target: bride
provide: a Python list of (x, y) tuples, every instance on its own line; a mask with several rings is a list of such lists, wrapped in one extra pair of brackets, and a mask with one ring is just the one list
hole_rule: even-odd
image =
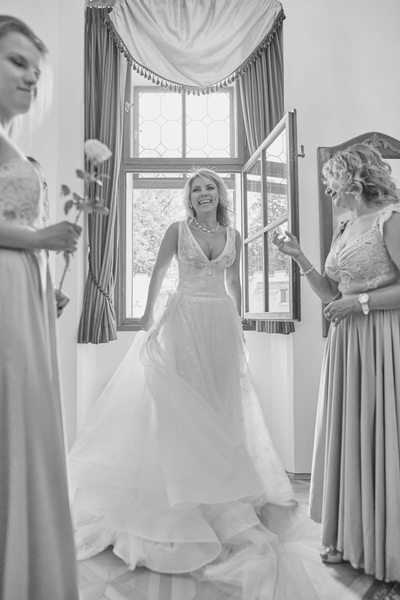
[[(170, 224), (162, 242), (151, 279), (145, 312), (140, 321), (142, 327), (126, 356), (100, 397), (68, 457), (78, 559), (90, 558), (112, 544), (115, 554), (128, 564), (131, 570), (140, 565), (161, 573), (191, 573), (197, 581), (213, 582), (218, 598), (261, 599), (316, 598), (302, 564), (301, 553), (289, 537), (296, 507), (291, 486), (271, 441), (249, 375), (240, 317), (241, 295), (239, 271), (241, 242), (239, 233), (229, 225), (227, 191), (221, 178), (211, 170), (201, 169), (191, 174), (185, 186), (185, 204), (188, 220)], [(179, 282), (161, 317), (154, 320), (154, 306), (168, 267), (175, 256), (178, 262)]]

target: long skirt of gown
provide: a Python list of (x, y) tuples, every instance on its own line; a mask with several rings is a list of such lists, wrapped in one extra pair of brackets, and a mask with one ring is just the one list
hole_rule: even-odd
[(330, 328), (322, 370), (312, 473), (310, 514), (313, 519), (322, 523), (322, 543), (339, 548), (354, 567), (361, 568), (378, 579), (395, 580), (400, 581), (400, 310), (374, 310), (366, 317), (357, 314)]
[(239, 598), (244, 600), (310, 598), (316, 597), (302, 563), (301, 552), (292, 539), (296, 520), (292, 489), (266, 430), (261, 409), (250, 382), (240, 320), (231, 297), (196, 297), (176, 292), (171, 298), (162, 317), (149, 332), (139, 332), (127, 354), (94, 407), (69, 456), (69, 470), (78, 559), (86, 559), (109, 547), (133, 569), (138, 565), (162, 573), (192, 573), (196, 580), (215, 584), (214, 592), (208, 591), (207, 599)]
[(54, 296), (45, 258), (41, 261), (30, 252), (0, 248), (0, 255), (0, 597), (5, 600), (76, 600), (78, 596), (76, 580), (76, 563), (68, 497), (55, 339)]

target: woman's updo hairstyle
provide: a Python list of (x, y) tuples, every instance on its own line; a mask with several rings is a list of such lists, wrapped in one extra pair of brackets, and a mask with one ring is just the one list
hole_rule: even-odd
[(397, 196), (396, 185), (391, 175), (391, 166), (384, 161), (379, 151), (371, 145), (366, 143), (360, 143), (353, 145), (342, 151), (338, 152), (324, 164), (322, 171), (326, 184), (331, 188), (333, 180), (336, 184), (335, 188), (338, 192), (353, 193), (360, 193), (367, 202), (381, 201), (390, 198), (395, 201), (399, 200)]
[(206, 168), (199, 168), (190, 173), (184, 188), (184, 204), (187, 216), (190, 221), (196, 216), (194, 209), (191, 206), (190, 198), (194, 179), (197, 177), (203, 177), (212, 181), (217, 188), (219, 201), (217, 209), (217, 220), (221, 225), (228, 226), (230, 225), (230, 220), (229, 213), (233, 211), (230, 209), (227, 189), (225, 184), (221, 177), (213, 170)]

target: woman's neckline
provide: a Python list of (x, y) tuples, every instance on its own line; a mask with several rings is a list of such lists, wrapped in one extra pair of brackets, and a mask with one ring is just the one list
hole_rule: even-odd
[(350, 231), (346, 228), (350, 227), (351, 230), (352, 223), (350, 223), (351, 219), (346, 220), (342, 224), (341, 231), (341, 235), (336, 239), (337, 245), (337, 253), (340, 253), (352, 246), (364, 237), (371, 234), (373, 232), (374, 226), (375, 221), (378, 214), (385, 209), (390, 206), (398, 203), (392, 202), (387, 202), (387, 203), (375, 211), (363, 214), (362, 216), (366, 216), (367, 214), (374, 217), (368, 227), (362, 231), (357, 232), (353, 237), (345, 237), (345, 240), (343, 242), (343, 233)]
[(194, 234), (188, 222), (184, 221), (185, 224), (189, 232), (192, 239), (193, 239), (204, 258), (210, 263), (212, 263), (216, 261), (221, 258), (224, 254), (226, 250), (228, 242), (228, 227), (226, 227), (225, 232), (225, 243), (223, 248), (220, 254), (214, 258), (209, 258), (205, 252), (197, 239)]

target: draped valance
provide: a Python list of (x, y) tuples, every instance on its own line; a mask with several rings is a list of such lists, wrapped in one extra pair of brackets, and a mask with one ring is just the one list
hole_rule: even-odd
[(107, 19), (107, 24), (118, 46), (134, 69), (157, 84), (187, 93), (211, 92), (241, 76), (269, 44), (284, 17), (281, 3), (276, 0), (117, 0)]

